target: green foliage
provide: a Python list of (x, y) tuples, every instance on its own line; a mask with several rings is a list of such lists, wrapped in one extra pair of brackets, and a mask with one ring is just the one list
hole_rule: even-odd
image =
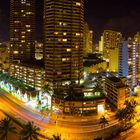
[(131, 101), (126, 101), (124, 105), (125, 105), (125, 108), (119, 109), (116, 114), (116, 117), (121, 124), (125, 127), (127, 127), (127, 126), (130, 122), (133, 118), (134, 120), (135, 115), (136, 111), (135, 113), (135, 108), (137, 104), (135, 100), (133, 99), (129, 100)]
[(40, 129), (39, 128), (35, 126), (33, 122), (28, 122), (28, 123), (24, 125), (22, 131), (21, 129), (20, 133), (22, 140), (39, 140), (38, 136), (38, 132)]
[(6, 118), (4, 118), (4, 119), (0, 121), (0, 139), (3, 140), (7, 140), (8, 134), (11, 133), (16, 133), (16, 129), (13, 125), (10, 118), (8, 117)]

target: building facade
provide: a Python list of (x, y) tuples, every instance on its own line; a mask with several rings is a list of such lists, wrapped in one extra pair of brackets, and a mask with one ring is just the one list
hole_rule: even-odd
[(138, 62), (138, 82), (140, 85), (140, 32), (137, 32), (137, 33), (134, 37), (135, 42), (138, 44), (138, 55), (139, 53)]
[(10, 61), (13, 62), (22, 62), (32, 60), (34, 59), (34, 54), (35, 42), (34, 44), (35, 38), (35, 0), (10, 0)]
[(77, 81), (79, 82), (83, 75), (83, 40), (84, 8), (84, 0), (67, 0), (69, 1), (61, 0), (45, 0), (44, 3), (44, 54), (46, 78), (46, 81), (54, 85), (59, 85), (67, 83), (71, 83)]
[(104, 88), (105, 94), (106, 96), (113, 105), (118, 108), (122, 108), (126, 99), (126, 98), (128, 95), (128, 89), (124, 84), (121, 79), (114, 77), (109, 77), (105, 79), (105, 83)]
[(37, 90), (41, 90), (43, 87), (45, 80), (45, 71), (43, 67), (34, 66), (34, 67), (30, 65), (24, 64), (17, 64), (15, 63), (14, 65), (14, 63), (10, 65), (10, 75), (15, 77), (16, 78), (20, 80), (23, 80), (26, 84), (32, 86), (30, 87), (34, 87)]
[(103, 50), (104, 52), (108, 52), (110, 50), (108, 49), (116, 48), (121, 40), (122, 38), (122, 34), (120, 32), (109, 30), (104, 30), (103, 35), (103, 39), (102, 39), (104, 43), (103, 44)]
[(118, 68), (119, 66), (118, 75), (120, 77), (126, 77), (128, 80), (128, 84), (132, 90), (136, 85), (137, 87), (138, 81), (137, 82), (138, 66), (138, 45), (135, 41), (131, 40), (127, 40), (129, 41), (122, 41), (119, 45), (119, 64)]
[(35, 59), (38, 60), (42, 60), (43, 58), (43, 43), (39, 42), (36, 41), (35, 44)]
[(122, 34), (120, 32), (109, 30), (105, 30), (103, 33), (102, 37), (101, 35), (100, 48), (99, 52), (103, 52), (104, 59), (108, 62), (108, 71), (118, 72), (118, 56), (117, 51), (118, 45), (122, 39)]
[(84, 26), (84, 45), (83, 49), (84, 55), (85, 56), (90, 53), (93, 53), (93, 31), (89, 29), (89, 27), (87, 23), (85, 23)]

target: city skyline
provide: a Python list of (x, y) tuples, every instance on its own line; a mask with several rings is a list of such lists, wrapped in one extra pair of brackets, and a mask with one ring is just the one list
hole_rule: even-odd
[[(88, 0), (90, 1), (85, 1), (85, 19), (94, 33), (93, 37), (94, 41), (95, 42), (99, 41), (101, 35), (103, 31), (103, 30), (108, 29), (114, 30), (122, 32), (125, 36), (132, 36), (137, 33), (136, 32), (140, 30), (140, 25), (138, 24), (140, 20), (139, 18), (140, 16), (140, 11), (139, 7), (140, 3), (138, 0), (133, 1), (133, 2), (134, 3), (123, 0), (125, 1), (118, 0), (115, 4), (112, 0), (107, 0), (109, 1), (105, 2), (102, 0), (99, 1), (95, 0)], [(9, 31), (9, 1), (7, 0), (2, 0), (4, 1), (0, 1), (0, 41), (8, 41), (9, 39), (9, 34), (8, 29)], [(38, 14), (36, 19), (37, 23), (37, 35), (36, 39), (41, 40), (42, 40), (42, 29), (43, 21), (41, 16), (43, 12), (43, 0), (39, 0), (41, 1), (37, 1), (37, 11), (41, 11), (36, 13)], [(133, 25), (137, 25), (138, 26), (133, 26)]]

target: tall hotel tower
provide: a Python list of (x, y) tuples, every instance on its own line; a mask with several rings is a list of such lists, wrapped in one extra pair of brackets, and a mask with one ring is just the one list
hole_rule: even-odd
[(128, 80), (128, 84), (132, 90), (136, 85), (137, 87), (137, 81), (138, 83), (137, 79), (138, 69), (138, 44), (134, 41), (130, 39), (127, 40), (129, 41), (122, 41), (119, 45), (119, 65), (118, 76), (121, 77), (126, 77)]
[(34, 59), (34, 53), (35, 43), (34, 45), (35, 37), (35, 0), (10, 0), (10, 58), (11, 62), (19, 62), (30, 61)]
[(66, 84), (72, 83), (77, 81), (79, 82), (83, 75), (83, 36), (84, 14), (84, 0), (44, 0), (44, 38), (45, 60), (46, 81), (53, 84), (55, 87), (56, 83), (57, 85)]

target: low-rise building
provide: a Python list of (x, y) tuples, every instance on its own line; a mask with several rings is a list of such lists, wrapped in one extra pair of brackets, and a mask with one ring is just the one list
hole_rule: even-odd
[(23, 63), (17, 64), (13, 63), (11, 64), (10, 65), (10, 75), (13, 76), (18, 79), (22, 80), (26, 83), (30, 85), (38, 90), (40, 90), (44, 84), (45, 80), (45, 71), (43, 67), (29, 65), (27, 64), (21, 64)]
[(128, 96), (128, 87), (124, 84), (120, 78), (114, 77), (107, 77), (105, 80), (104, 90), (105, 94), (108, 99), (115, 107), (119, 108), (123, 107), (123, 105), (125, 101), (127, 96)]
[(84, 58), (84, 71), (87, 73), (95, 73), (102, 72), (106, 71), (107, 66), (107, 62), (102, 59), (102, 55), (101, 54), (97, 54), (95, 53), (93, 54), (89, 54), (85, 57)]
[[(55, 93), (52, 97), (52, 104), (53, 108), (57, 109), (57, 110), (66, 114), (75, 115), (86, 115), (95, 113), (102, 114), (102, 116), (105, 112), (105, 96), (100, 92), (93, 92), (93, 89), (82, 89), (82, 93), (81, 91), (80, 93), (81, 89), (75, 89), (75, 87), (70, 89), (72, 92), (74, 88), (74, 92), (71, 93), (73, 94), (65, 94), (65, 92), (63, 98), (62, 95), (62, 91), (60, 95), (56, 94)], [(71, 95), (74, 94), (76, 95)], [(60, 97), (61, 95), (61, 99)]]

